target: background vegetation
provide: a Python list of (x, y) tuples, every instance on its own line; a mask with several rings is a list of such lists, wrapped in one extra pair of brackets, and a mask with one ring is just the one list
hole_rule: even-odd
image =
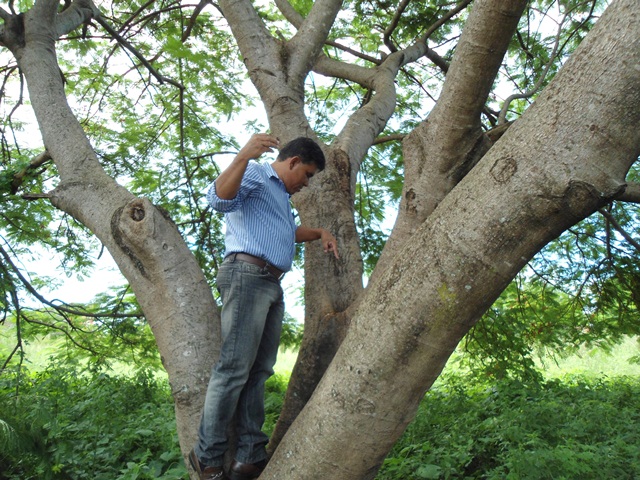
[[(601, 348), (583, 349), (565, 359), (548, 356), (532, 366), (539, 375), (518, 377), (524, 369), (514, 366), (500, 375), (480, 374), (466, 354), (458, 354), (434, 387), (425, 397), (416, 418), (384, 462), (377, 480), (448, 479), (630, 479), (640, 477), (640, 366), (628, 362), (638, 354), (638, 339), (628, 338), (610, 353)], [(90, 355), (70, 354), (66, 339), (49, 336), (30, 339), (27, 351), (31, 360), (19, 366), (17, 360), (0, 375), (0, 480), (59, 479), (92, 479), (115, 480), (148, 479), (188, 479), (177, 440), (171, 395), (166, 377), (153, 360), (140, 355), (138, 364), (94, 361)], [(289, 331), (287, 348), (281, 352), (276, 375), (268, 381), (266, 432), (270, 432), (277, 419), (295, 356), (295, 342), (301, 332)], [(14, 334), (9, 324), (0, 328), (0, 355), (7, 355)]]

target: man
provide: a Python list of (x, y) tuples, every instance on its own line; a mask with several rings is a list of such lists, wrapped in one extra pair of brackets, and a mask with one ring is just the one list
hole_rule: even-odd
[[(289, 200), (290, 196), (306, 186), (313, 175), (325, 167), (325, 159), (321, 149), (312, 139), (298, 138), (284, 146), (273, 164), (259, 164), (251, 161), (279, 146), (279, 139), (267, 134), (255, 134), (215, 181), (206, 196), (214, 209), (226, 214), (225, 259), (218, 272), (217, 285), (223, 304), (221, 315), (222, 329), (222, 346), (219, 360), (213, 370), (206, 395), (198, 442), (189, 455), (190, 462), (201, 480), (247, 480), (257, 478), (265, 467), (267, 460), (266, 445), (269, 439), (261, 430), (264, 420), (264, 383), (272, 374), (277, 354), (284, 310), (283, 293), (279, 280), (291, 268), (296, 243), (321, 239), (325, 251), (338, 255), (336, 238), (325, 229), (296, 226)], [(237, 418), (236, 430), (238, 435), (235, 457), (227, 477), (223, 469), (223, 457), (228, 448), (227, 429), (235, 411)]]

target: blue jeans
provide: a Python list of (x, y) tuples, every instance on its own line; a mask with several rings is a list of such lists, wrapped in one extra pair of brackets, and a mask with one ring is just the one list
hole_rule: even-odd
[(204, 408), (199, 430), (199, 439), (194, 451), (203, 464), (211, 466), (221, 466), (228, 446), (227, 430), (235, 411), (238, 441), (235, 459), (244, 463), (255, 463), (267, 458), (266, 445), (269, 439), (261, 430), (264, 420), (264, 384), (273, 373), (273, 367), (276, 361), (284, 312), (283, 292), (279, 281), (268, 271), (255, 265), (237, 260), (226, 259), (220, 267), (216, 281), (223, 303), (221, 315), (222, 331), (222, 345), (219, 359), (213, 370), (206, 394)]

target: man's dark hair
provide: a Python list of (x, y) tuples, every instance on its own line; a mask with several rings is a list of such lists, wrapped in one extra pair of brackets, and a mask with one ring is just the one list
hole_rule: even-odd
[(277, 160), (282, 161), (295, 156), (300, 156), (302, 163), (307, 164), (314, 163), (321, 172), (325, 167), (325, 157), (319, 145), (312, 139), (304, 137), (299, 137), (291, 141), (281, 148), (277, 157)]

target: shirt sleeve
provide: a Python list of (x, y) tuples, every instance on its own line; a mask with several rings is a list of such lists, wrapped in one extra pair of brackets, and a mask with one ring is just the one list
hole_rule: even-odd
[(240, 188), (235, 198), (231, 199), (222, 199), (217, 196), (215, 182), (210, 187), (207, 193), (207, 199), (210, 205), (217, 211), (225, 213), (237, 210), (242, 207), (245, 199), (255, 193), (259, 193), (264, 187), (265, 180), (261, 174), (261, 170), (258, 164), (251, 162), (248, 165), (242, 180)]

